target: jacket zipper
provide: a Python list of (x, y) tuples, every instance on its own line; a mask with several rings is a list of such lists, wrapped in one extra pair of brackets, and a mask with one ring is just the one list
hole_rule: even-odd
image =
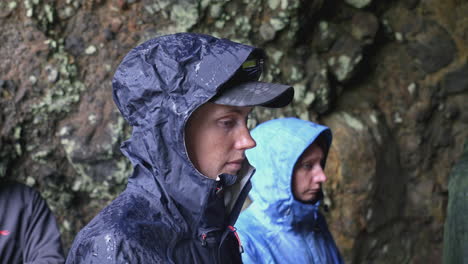
[(230, 230), (235, 236), (237, 240), (239, 247), (239, 251), (241, 255), (244, 251), (240, 238), (238, 235), (237, 230), (236, 228), (230, 225), (228, 227)]

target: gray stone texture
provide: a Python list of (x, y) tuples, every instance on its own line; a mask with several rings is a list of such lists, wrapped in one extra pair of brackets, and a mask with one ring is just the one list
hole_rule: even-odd
[(466, 64), (461, 67), (445, 75), (444, 79), (442, 81), (442, 87), (447, 94), (454, 94), (466, 92), (468, 91), (468, 64)]
[[(284, 109), (255, 109), (248, 126), (276, 117), (294, 116), (319, 122), (332, 127), (334, 140), (326, 170), (329, 179), (324, 188), (330, 210), (325, 216), (347, 263), (443, 263), (444, 230), (467, 230), (467, 225), (452, 222), (467, 218), (463, 209), (453, 216), (453, 206), (464, 206), (450, 196), (463, 185), (456, 183), (452, 168), (463, 152), (463, 144), (468, 136), (468, 65), (468, 2), (455, 0), (338, 1), (258, 0), (243, 1), (196, 0), (184, 1), (124, 0), (8, 0), (0, 3), (0, 178), (14, 179), (38, 189), (56, 214), (67, 250), (78, 230), (123, 190), (132, 167), (119, 151), (120, 144), (129, 136), (131, 129), (120, 116), (112, 100), (111, 83), (113, 73), (123, 57), (132, 47), (155, 36), (182, 31), (206, 33), (264, 47), (269, 58), (264, 80), (293, 84), (296, 90), (294, 102)], [(454, 248), (450, 237), (446, 232), (445, 245)], [(446, 251), (446, 260), (453, 254)]]

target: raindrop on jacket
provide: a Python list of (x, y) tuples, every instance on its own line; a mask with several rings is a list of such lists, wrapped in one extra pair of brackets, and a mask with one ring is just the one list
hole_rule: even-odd
[(227, 40), (199, 34), (180, 33), (160, 37), (147, 41), (129, 52), (116, 71), (113, 82), (114, 101), (124, 117), (133, 127), (132, 136), (120, 147), (135, 167), (125, 191), (95, 217), (76, 237), (67, 259), (68, 263), (241, 263), (241, 259), (238, 241), (229, 227), (235, 223), (247, 194), (251, 187), (249, 180), (254, 170), (248, 163), (234, 185), (227, 187), (224, 196), (220, 198), (216, 193), (217, 181), (204, 176), (197, 171), (189, 160), (184, 143), (184, 127), (191, 113), (215, 95), (220, 87), (234, 74), (255, 48)]
[(315, 140), (321, 133), (325, 134), (327, 145), (324, 151), (325, 157), (322, 167), (324, 166), (332, 138), (331, 132), (329, 128), (314, 123), (293, 118), (283, 118), (265, 122), (254, 129), (251, 134), (257, 143), (257, 147), (246, 151), (246, 155), (250, 163), (256, 167), (256, 173), (252, 180), (252, 190), (250, 194), (253, 202), (246, 210), (242, 212), (237, 222), (238, 232), (245, 251), (242, 256), (244, 263), (249, 264), (273, 263), (290, 264), (304, 263), (313, 264), (343, 263), (341, 257), (323, 216), (319, 211), (319, 207), (324, 194), (320, 193), (319, 201), (314, 204), (301, 203), (295, 199), (292, 192), (291, 183), (295, 164), (302, 154)]

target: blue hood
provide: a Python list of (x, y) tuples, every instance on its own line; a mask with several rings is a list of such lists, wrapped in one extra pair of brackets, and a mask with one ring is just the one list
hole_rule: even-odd
[(257, 142), (257, 147), (246, 152), (248, 160), (257, 168), (257, 173), (252, 179), (252, 190), (250, 194), (253, 202), (240, 216), (237, 222), (238, 231), (245, 251), (242, 257), (243, 263), (252, 264), (283, 263), (287, 264), (308, 263), (341, 264), (343, 262), (332, 236), (328, 229), (325, 218), (318, 209), (320, 200), (313, 204), (301, 203), (294, 198), (291, 188), (291, 184), (294, 165), (305, 150), (322, 133), (326, 139), (324, 166), (332, 138), (331, 132), (327, 127), (294, 118), (284, 118), (269, 121), (260, 125), (252, 131), (252, 136)]
[(327, 145), (324, 151), (325, 157), (325, 162), (332, 139), (332, 135), (330, 129), (324, 126), (294, 118), (283, 118), (269, 121), (261, 124), (252, 131), (252, 137), (257, 141), (257, 147), (246, 151), (246, 155), (249, 161), (257, 170), (256, 175), (251, 179), (252, 185), (252, 189), (249, 196), (253, 199), (252, 210), (263, 213), (268, 216), (267, 220), (272, 221), (276, 224), (288, 227), (301, 222), (315, 220), (318, 207), (321, 201), (316, 202), (314, 205), (301, 203), (294, 198), (291, 187), (292, 177), (295, 163), (310, 144), (311, 145), (318, 136), (323, 133), (326, 137)]

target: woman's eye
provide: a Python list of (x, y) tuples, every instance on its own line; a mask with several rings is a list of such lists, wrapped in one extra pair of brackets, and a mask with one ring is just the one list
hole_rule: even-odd
[(231, 119), (221, 119), (223, 120), (219, 120), (220, 125), (223, 127), (230, 128), (234, 126), (235, 125), (235, 121)]
[(307, 169), (308, 170), (312, 168), (312, 164), (308, 163), (305, 163), (300, 166), (304, 169)]

